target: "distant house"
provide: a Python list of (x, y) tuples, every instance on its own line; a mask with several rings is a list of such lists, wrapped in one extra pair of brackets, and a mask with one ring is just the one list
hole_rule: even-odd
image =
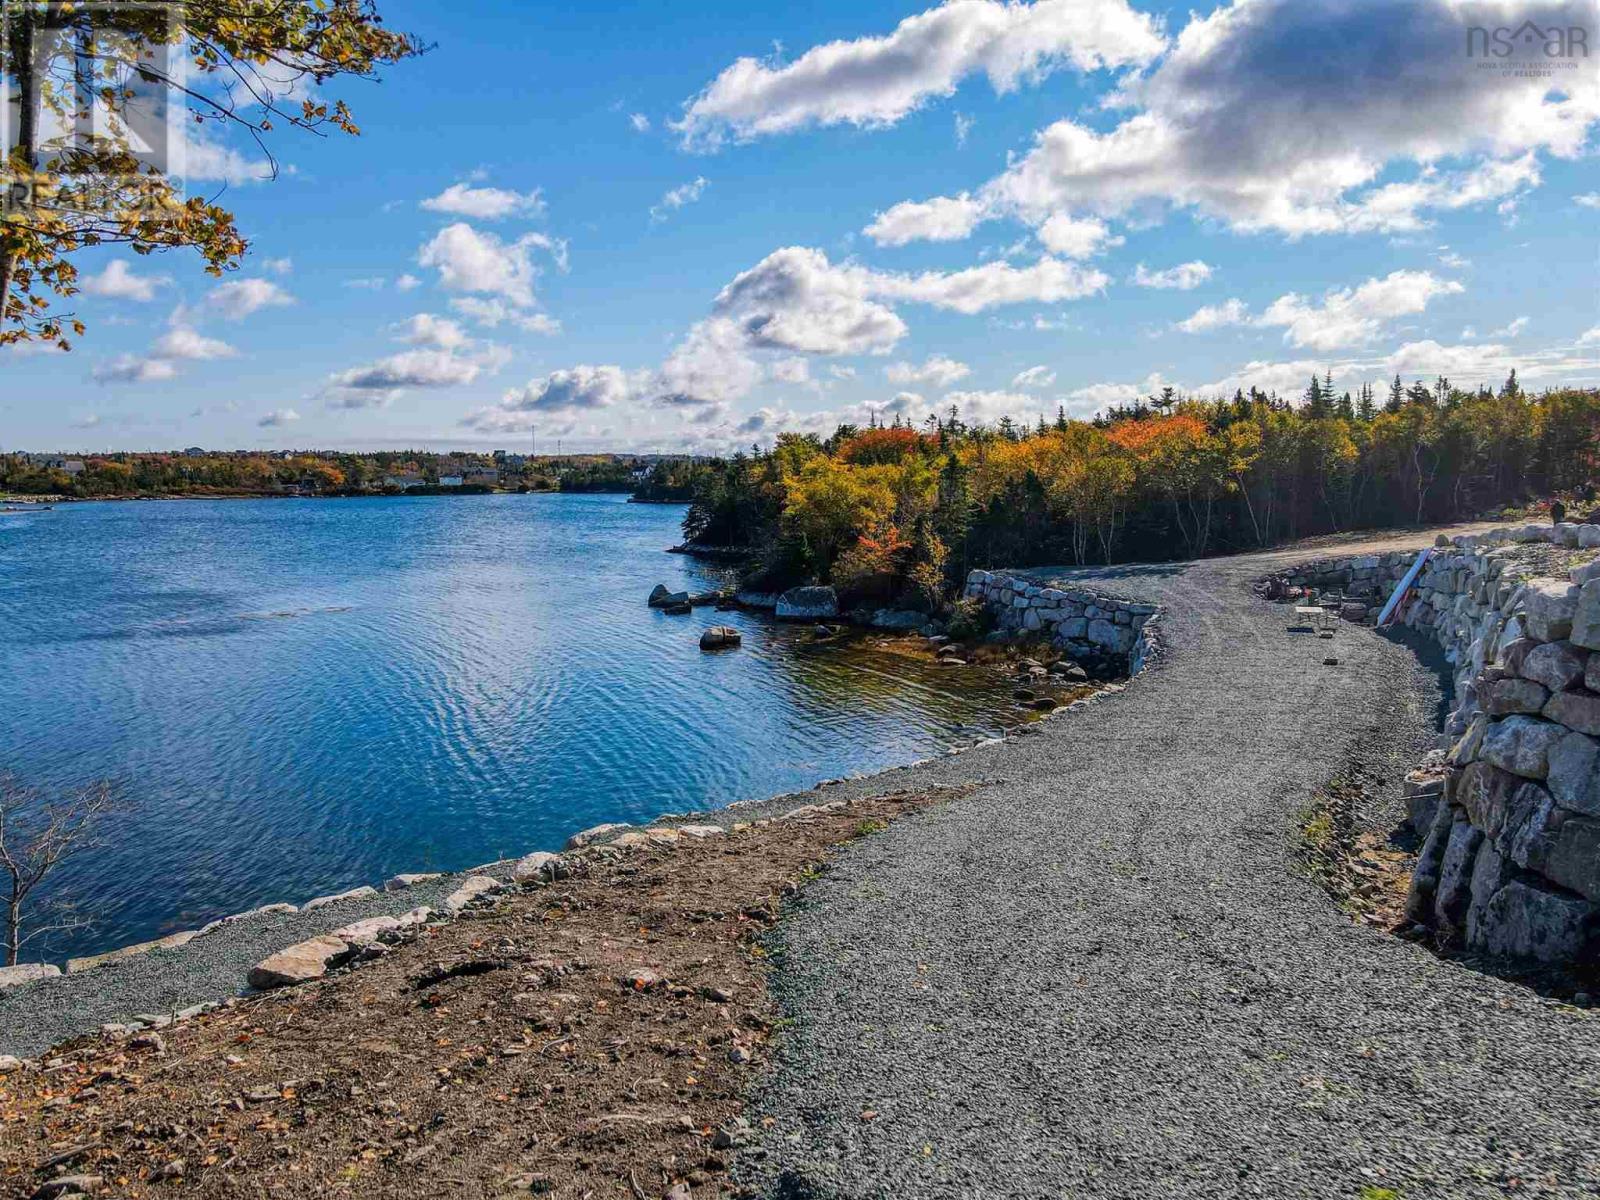
[(51, 457), (43, 460), (41, 465), (47, 469), (60, 471), (72, 476), (80, 475), (85, 469), (85, 465), (82, 461), (57, 457)]
[(423, 486), (427, 482), (422, 474), (414, 472), (402, 472), (386, 475), (383, 480), (383, 486), (387, 488), (396, 488), (406, 490)]
[(193, 458), (205, 456), (206, 452), (202, 447), (190, 447), (185, 449), (182, 453), (184, 457)]
[(438, 486), (443, 487), (459, 487), (463, 485), (463, 476), (459, 474), (446, 474), (439, 476)]

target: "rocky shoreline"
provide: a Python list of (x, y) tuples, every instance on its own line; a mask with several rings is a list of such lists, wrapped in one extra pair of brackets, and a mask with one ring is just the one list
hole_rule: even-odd
[[(272, 903), (158, 939), (68, 961), (66, 972), (49, 963), (0, 968), (0, 1056), (36, 1055), (62, 1039), (100, 1031), (107, 1036), (122, 1037), (211, 1011), (237, 997), (312, 980), (364, 962), (441, 924), (450, 923), (506, 890), (559, 880), (593, 855), (668, 845), (682, 838), (704, 838), (777, 819), (791, 819), (830, 809), (822, 797), (845, 780), (823, 780), (808, 792), (737, 802), (720, 809), (663, 815), (645, 826), (611, 822), (572, 834), (561, 854), (541, 850), (452, 873), (401, 873), (376, 886), (366, 884), (299, 903)], [(660, 609), (729, 603), (721, 592), (695, 596), (668, 593), (659, 585), (649, 604)], [(1041, 716), (1074, 711), (1121, 690), (1121, 683), (1103, 683), (1090, 696), (1038, 705)], [(1028, 659), (1020, 666), (1019, 687), (1035, 677), (1066, 685), (1088, 681), (1085, 672), (1060, 677)], [(737, 630), (719, 640), (711, 649), (737, 646)], [(1148, 660), (1143, 652), (1127, 674), (1140, 670)], [(1034, 726), (1022, 726), (1007, 736), (1029, 734)], [(949, 751), (960, 755), (976, 745)]]

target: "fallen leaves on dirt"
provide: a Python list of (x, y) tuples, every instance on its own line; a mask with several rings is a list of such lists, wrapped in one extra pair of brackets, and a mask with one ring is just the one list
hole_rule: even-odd
[(85, 1040), (61, 1048), (34, 1070), (0, 1077), (0, 1196), (392, 1197), (712, 1197), (732, 1190), (727, 1173), (742, 1135), (741, 1099), (764, 1060), (777, 1013), (768, 995), (758, 940), (830, 851), (884, 822), (957, 794), (948, 791), (879, 797), (677, 846), (589, 854), (573, 878), (513, 893), (482, 918), (434, 928), (360, 967), (293, 990), (246, 1000), (164, 1030), (161, 1039)]

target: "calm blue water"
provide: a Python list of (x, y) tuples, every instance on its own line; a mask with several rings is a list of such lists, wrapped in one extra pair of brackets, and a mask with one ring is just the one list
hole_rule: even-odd
[[(785, 792), (837, 775), (905, 763), (1014, 724), (1005, 680), (925, 666), (861, 642), (849, 647), (801, 646), (802, 632), (747, 614), (698, 609), (692, 617), (665, 617), (643, 603), (654, 583), (699, 590), (719, 585), (716, 570), (661, 551), (677, 540), (681, 507), (633, 505), (613, 496), (501, 496), (330, 501), (217, 501), (80, 504), (0, 519), (0, 767), (33, 784), (61, 786), (111, 776), (137, 806), (105, 846), (58, 877), (58, 890), (97, 914), (95, 930), (48, 947), (51, 957), (118, 947), (268, 902), (300, 900), (402, 871), (458, 868), (559, 843), (576, 828)], [(742, 627), (744, 650), (703, 655), (697, 634), (711, 622)]]

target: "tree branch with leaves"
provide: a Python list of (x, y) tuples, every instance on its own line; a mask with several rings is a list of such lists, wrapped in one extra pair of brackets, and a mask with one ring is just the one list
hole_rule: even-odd
[(418, 38), (386, 29), (374, 0), (151, 0), (139, 5), (97, 5), (68, 0), (8, 0), (0, 36), (0, 66), (15, 133), (0, 165), (6, 203), (0, 214), (0, 345), (38, 338), (70, 348), (69, 336), (84, 333), (83, 321), (59, 306), (78, 292), (74, 255), (91, 246), (124, 245), (140, 256), (181, 248), (194, 249), (211, 276), (235, 269), (249, 246), (230, 212), (209, 198), (181, 195), (172, 179), (135, 153), (134, 125), (173, 110), (198, 129), (212, 124), (249, 135), (267, 156), (273, 177), (278, 171), (267, 138), (280, 124), (319, 136), (360, 133), (348, 104), (307, 93), (338, 78), (375, 79), (379, 69), (425, 52)]

